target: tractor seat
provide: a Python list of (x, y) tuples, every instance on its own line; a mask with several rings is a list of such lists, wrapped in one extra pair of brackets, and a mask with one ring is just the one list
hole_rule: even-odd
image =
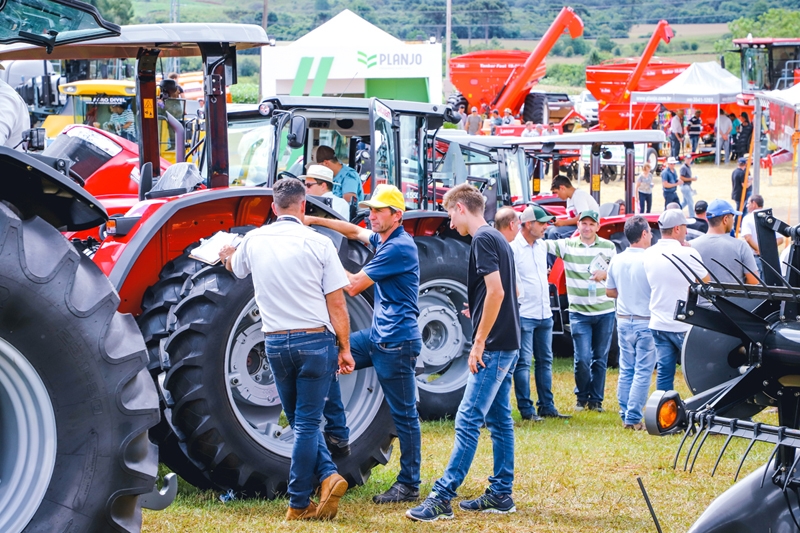
[(605, 203), (599, 206), (599, 214), (601, 218), (619, 215), (620, 207), (619, 203), (613, 202), (608, 202), (610, 203)]
[(181, 195), (193, 190), (198, 185), (202, 183), (203, 179), (197, 167), (192, 163), (187, 163), (176, 163), (167, 168), (167, 169), (150, 191), (146, 193), (145, 197), (149, 199)]

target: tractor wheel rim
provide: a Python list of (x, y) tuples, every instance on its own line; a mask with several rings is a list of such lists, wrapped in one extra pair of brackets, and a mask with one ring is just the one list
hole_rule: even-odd
[(446, 393), (460, 389), (465, 385), (468, 375), (468, 356), (471, 345), (471, 327), (466, 333), (462, 327), (463, 318), (460, 313), (468, 299), (466, 287), (455, 280), (437, 279), (421, 284), (419, 302), (420, 313), (419, 324), (422, 337), (422, 346), (416, 369), (418, 387), (423, 390), (438, 393)]
[[(287, 458), (291, 457), (294, 440), (293, 430), (288, 424), (266, 356), (260, 316), (255, 300), (251, 299), (238, 316), (228, 340), (224, 365), (228, 400), (237, 419), (246, 432), (260, 445), (271, 452)], [(373, 368), (366, 368), (338, 378), (352, 443), (368, 429), (383, 401), (383, 393)], [(371, 320), (371, 310), (355, 306), (349, 301), (348, 309), (351, 314), (351, 326), (368, 327)], [(261, 358), (257, 365), (252, 359), (257, 356)]]
[(56, 461), (57, 433), (54, 411), (47, 389), (37, 371), (20, 352), (0, 337), (0, 433), (4, 442), (0, 449), (0, 531), (19, 531), (27, 525), (41, 504), (51, 480)]

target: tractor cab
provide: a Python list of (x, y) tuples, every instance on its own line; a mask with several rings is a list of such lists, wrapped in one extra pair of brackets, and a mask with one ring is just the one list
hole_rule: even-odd
[(733, 43), (738, 49), (740, 56), (742, 91), (745, 95), (751, 95), (757, 91), (782, 90), (790, 87), (800, 82), (800, 38), (757, 38), (750, 37), (742, 39), (734, 39)]

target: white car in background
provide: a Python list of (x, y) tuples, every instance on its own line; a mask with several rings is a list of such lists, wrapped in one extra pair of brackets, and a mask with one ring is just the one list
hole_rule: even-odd
[(598, 118), (598, 111), (599, 107), (598, 102), (588, 90), (585, 90), (580, 93), (575, 100), (575, 109), (590, 122), (597, 122)]

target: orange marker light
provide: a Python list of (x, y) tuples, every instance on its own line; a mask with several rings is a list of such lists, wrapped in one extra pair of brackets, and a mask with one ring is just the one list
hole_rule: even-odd
[(658, 415), (658, 424), (660, 429), (664, 430), (669, 428), (676, 423), (678, 415), (678, 405), (675, 399), (670, 399), (659, 406)]

